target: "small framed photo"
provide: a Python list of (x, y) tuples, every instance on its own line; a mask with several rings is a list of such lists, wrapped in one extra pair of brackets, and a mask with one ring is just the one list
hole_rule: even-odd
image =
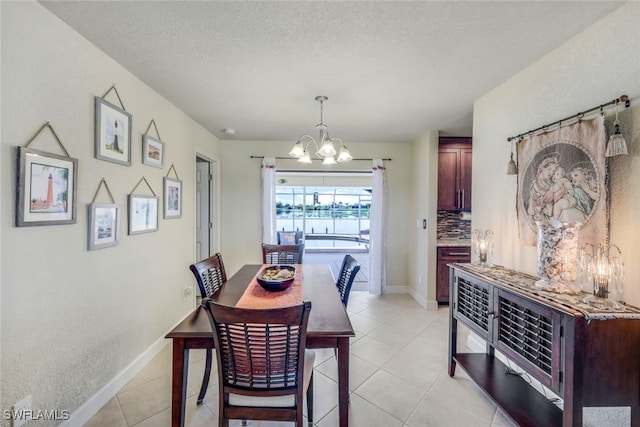
[(18, 155), (19, 161), (16, 220), (16, 227), (29, 226), (71, 224), (76, 223), (76, 212), (77, 202), (76, 198), (77, 178), (77, 159), (22, 147), (19, 147)]
[(181, 217), (182, 201), (182, 180), (165, 177), (164, 180), (164, 219), (173, 219)]
[(128, 234), (131, 235), (154, 232), (158, 230), (158, 197), (153, 196), (129, 194), (128, 197), (128, 208), (129, 212), (128, 221)]
[(131, 140), (132, 128), (131, 130), (132, 115), (124, 110), (96, 96), (95, 99), (95, 158), (129, 166), (131, 163)]
[(120, 225), (120, 207), (118, 204), (96, 203), (92, 203), (88, 205), (89, 222), (88, 239), (88, 250), (93, 250), (100, 249), (117, 245), (119, 241)]
[(143, 137), (142, 150), (143, 148), (142, 156), (142, 160), (143, 164), (144, 164), (160, 168), (164, 167), (164, 142), (145, 134)]

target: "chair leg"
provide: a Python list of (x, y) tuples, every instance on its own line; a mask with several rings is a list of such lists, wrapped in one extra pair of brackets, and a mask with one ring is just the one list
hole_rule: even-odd
[(202, 383), (200, 391), (198, 396), (197, 403), (199, 405), (203, 403), (206, 392), (208, 387), (210, 376), (212, 361), (212, 349), (208, 348), (206, 351), (206, 356), (205, 369)]
[(308, 426), (311, 427), (313, 426), (313, 371), (312, 371), (308, 388), (306, 393), (307, 403), (307, 410)]

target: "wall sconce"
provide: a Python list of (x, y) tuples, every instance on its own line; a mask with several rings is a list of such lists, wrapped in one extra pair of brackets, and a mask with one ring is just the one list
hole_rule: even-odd
[(492, 266), (493, 248), (493, 232), (490, 230), (479, 230), (477, 229), (473, 231), (472, 238), (472, 249), (473, 255), (472, 263), (484, 266)]
[[(510, 159), (507, 166), (507, 175), (516, 175), (517, 173), (517, 165), (513, 157), (514, 153), (513, 146), (515, 144), (511, 144), (511, 150)], [(517, 144), (520, 140), (521, 139), (517, 139), (515, 143), (516, 147), (516, 152), (517, 150)]]
[(614, 134), (611, 135), (608, 141), (606, 149), (605, 157), (613, 157), (619, 155), (627, 155), (628, 151), (626, 141), (621, 133), (618, 118), (618, 104), (620, 100), (626, 100), (621, 98), (616, 100), (616, 112), (614, 124)]

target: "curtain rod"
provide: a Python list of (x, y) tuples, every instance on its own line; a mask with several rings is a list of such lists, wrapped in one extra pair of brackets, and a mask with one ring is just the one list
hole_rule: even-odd
[(599, 110), (604, 114), (603, 109), (608, 106), (622, 102), (624, 102), (626, 108), (630, 107), (630, 101), (628, 95), (621, 95), (620, 97), (612, 100), (608, 102), (584, 111), (554, 122), (545, 125), (529, 131), (513, 136), (507, 138), (507, 141), (510, 142), (515, 139), (519, 139), (526, 135), (531, 135), (541, 130), (546, 130), (550, 127), (560, 124), (563, 122), (574, 119), (582, 119), (585, 115), (593, 112)]
[[(353, 158), (352, 161), (371, 161), (375, 159), (369, 158)], [(291, 157), (273, 157), (277, 160), (296, 160), (295, 158)], [(261, 156), (251, 155), (250, 158), (253, 159), (264, 159), (265, 156)], [(379, 160), (388, 161), (392, 161), (392, 159), (390, 158), (383, 158)], [(318, 160), (322, 160), (320, 159), (315, 159)]]

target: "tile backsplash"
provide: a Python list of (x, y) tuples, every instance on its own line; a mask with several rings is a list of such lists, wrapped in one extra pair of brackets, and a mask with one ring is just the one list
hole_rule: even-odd
[(462, 220), (459, 213), (444, 211), (438, 211), (437, 216), (437, 239), (471, 239), (471, 220)]

